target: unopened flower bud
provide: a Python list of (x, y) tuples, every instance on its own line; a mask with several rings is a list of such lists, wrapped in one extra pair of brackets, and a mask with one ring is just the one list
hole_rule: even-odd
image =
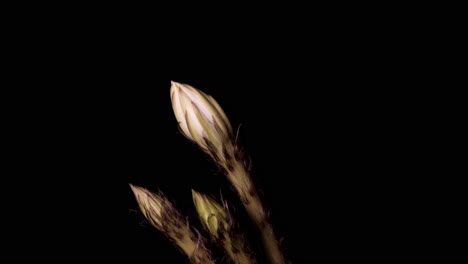
[(213, 158), (220, 160), (225, 160), (226, 153), (232, 154), (231, 140), (232, 136), (232, 127), (226, 115), (214, 98), (191, 86), (186, 84), (178, 83), (171, 81), (171, 97), (173, 109), (181, 130), (184, 135), (191, 140), (196, 143), (206, 152), (213, 156)]
[(213, 236), (218, 237), (219, 233), (225, 231), (229, 229), (228, 220), (228, 216), (225, 209), (213, 199), (208, 196), (192, 190), (192, 194), (194, 203), (199, 216), (200, 216), (202, 222), (205, 226), (210, 232)]
[(191, 230), (183, 217), (171, 204), (165, 197), (153, 193), (144, 188), (129, 184), (135, 196), (138, 204), (142, 212), (149, 222), (171, 239), (190, 259), (191, 263), (196, 264), (214, 264), (214, 262), (209, 251), (207, 250), (201, 237), (196, 237)]
[(164, 200), (160, 197), (144, 188), (130, 184), (130, 186), (136, 198), (136, 200), (143, 214), (148, 220), (152, 224), (159, 229), (162, 225), (162, 215)]

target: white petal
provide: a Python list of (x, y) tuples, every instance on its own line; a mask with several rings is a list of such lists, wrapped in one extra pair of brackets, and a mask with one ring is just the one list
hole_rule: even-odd
[(212, 105), (216, 110), (217, 114), (217, 118), (221, 119), (218, 123), (227, 134), (228, 131), (232, 131), (232, 128), (230, 122), (225, 113), (218, 103), (217, 102), (212, 96), (208, 96), (208, 99)]
[(204, 96), (200, 94), (203, 93), (190, 85), (181, 85), (182, 89), (181, 89), (184, 94), (189, 97), (192, 102), (197, 105), (200, 110), (201, 113), (211, 122), (213, 121), (212, 116), (210, 109), (210, 102), (206, 100)]
[(177, 86), (174, 90), (173, 102), (172, 103), (174, 111), (176, 118), (179, 123), (180, 127), (182, 130), (186, 135), (190, 135), (185, 118), (185, 111), (181, 104), (181, 100), (180, 96), (181, 94)]
[(192, 124), (196, 132), (196, 135), (192, 135), (197, 142), (201, 141), (204, 130), (199, 120), (198, 119), (196, 114), (195, 111), (199, 111), (192, 105), (191, 104), (188, 108), (187, 106), (187, 118), (190, 119), (190, 124)]

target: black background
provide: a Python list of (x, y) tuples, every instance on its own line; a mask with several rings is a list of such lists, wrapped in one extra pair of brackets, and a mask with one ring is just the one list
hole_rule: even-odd
[(242, 9), (230, 15), (222, 12), (205, 19), (193, 12), (160, 12), (142, 7), (115, 11), (112, 6), (97, 10), (62, 7), (60, 12), (37, 12), (31, 6), (19, 8), (6, 25), (4, 82), (2, 92), (2, 238), (5, 243), (0, 252), (0, 258), (21, 260), (146, 261), (154, 263), (185, 263), (186, 259), (164, 236), (146, 223), (139, 212), (128, 183), (162, 191), (199, 227), (191, 201), (190, 189), (230, 197), (240, 216), (245, 216), (227, 181), (206, 156), (179, 133), (170, 103), (169, 90), (171, 80), (192, 85), (215, 97), (228, 114), (234, 127), (240, 126), (239, 141), (252, 161), (252, 176), (271, 215), (271, 219), (288, 259), (295, 263), (326, 260), (466, 259), (466, 195), (459, 166), (464, 162), (459, 154), (460, 98), (446, 89), (441, 73), (432, 69), (440, 60), (433, 41), (438, 22), (414, 16), (416, 11), (385, 12), (378, 6), (371, 12), (350, 12), (346, 6), (312, 8), (310, 13), (274, 12), (262, 9)]

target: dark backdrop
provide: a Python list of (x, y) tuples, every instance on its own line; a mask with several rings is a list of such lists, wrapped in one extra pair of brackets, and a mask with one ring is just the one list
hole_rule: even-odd
[[(403, 13), (397, 19), (381, 12), (352, 15), (345, 8), (331, 8), (306, 14), (285, 16), (263, 12), (264, 18), (256, 20), (258, 10), (230, 16), (226, 24), (215, 26), (222, 14), (204, 21), (192, 14), (187, 21), (197, 20), (200, 24), (182, 23), (180, 27), (163, 26), (184, 15), (178, 13), (170, 19), (157, 19), (158, 14), (135, 10), (117, 14), (102, 11), (84, 16), (69, 11), (27, 20), (13, 20), (6, 55), (8, 59), (2, 93), (2, 237), (4, 241), (0, 258), (26, 260), (76, 260), (172, 262), (184, 263), (185, 259), (161, 234), (146, 223), (140, 214), (128, 183), (163, 191), (199, 227), (191, 201), (190, 189), (233, 198), (231, 189), (223, 176), (205, 155), (179, 133), (170, 103), (169, 90), (171, 80), (192, 85), (215, 97), (222, 106), (239, 132), (240, 143), (252, 161), (252, 176), (271, 215), (271, 219), (288, 259), (295, 263), (321, 260), (400, 259), (460, 259), (467, 256), (465, 203), (466, 195), (461, 180), (461, 155), (457, 154), (461, 104), (457, 95), (446, 91), (440, 73), (431, 69), (439, 58), (426, 43), (435, 27)], [(244, 213), (235, 199), (239, 215)], [(247, 15), (251, 22), (241, 23)]]

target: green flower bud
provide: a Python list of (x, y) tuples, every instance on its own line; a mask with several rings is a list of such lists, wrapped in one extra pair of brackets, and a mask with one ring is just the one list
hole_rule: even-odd
[(212, 235), (218, 238), (220, 232), (223, 232), (224, 230), (228, 230), (229, 226), (227, 221), (228, 217), (226, 210), (219, 204), (213, 199), (208, 196), (192, 190), (192, 195), (193, 199), (197, 212), (200, 217), (202, 222)]

